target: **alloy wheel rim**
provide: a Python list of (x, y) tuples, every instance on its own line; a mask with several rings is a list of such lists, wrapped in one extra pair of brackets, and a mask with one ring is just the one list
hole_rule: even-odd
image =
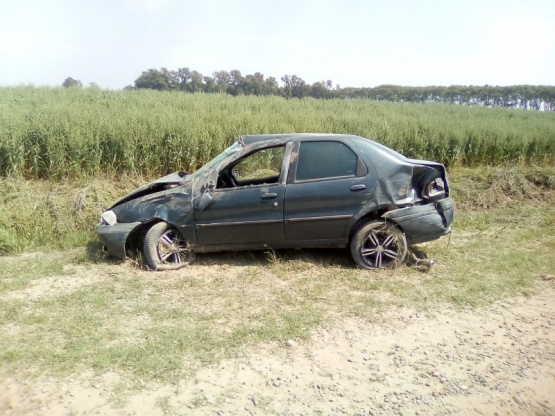
[(364, 261), (373, 267), (378, 268), (389, 265), (397, 260), (399, 256), (399, 245), (395, 235), (387, 232), (379, 231), (372, 231), (366, 237), (361, 248), (361, 254)]
[(173, 230), (168, 230), (159, 238), (158, 245), (158, 253), (160, 261), (163, 264), (179, 265), (187, 262), (190, 255), (189, 245), (180, 239), (178, 233)]

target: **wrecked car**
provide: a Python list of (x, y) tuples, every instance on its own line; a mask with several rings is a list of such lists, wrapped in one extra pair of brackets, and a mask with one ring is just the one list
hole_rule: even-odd
[(219, 155), (192, 174), (176, 172), (146, 185), (123, 197), (101, 216), (101, 222), (97, 227), (98, 237), (109, 254), (121, 258), (139, 251), (149, 267), (155, 270), (177, 269), (191, 262), (195, 252), (318, 247), (348, 247), (355, 262), (362, 268), (393, 268), (405, 261), (409, 245), (434, 240), (450, 232), (453, 210), (444, 166), (435, 162), (409, 159), (391, 149), (365, 138), (349, 135), (325, 134), (271, 134), (242, 136)]

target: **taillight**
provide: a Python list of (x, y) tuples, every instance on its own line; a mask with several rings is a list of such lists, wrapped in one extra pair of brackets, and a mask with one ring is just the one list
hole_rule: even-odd
[(422, 195), (424, 199), (436, 200), (445, 197), (445, 184), (442, 178), (437, 178), (425, 185), (422, 191)]

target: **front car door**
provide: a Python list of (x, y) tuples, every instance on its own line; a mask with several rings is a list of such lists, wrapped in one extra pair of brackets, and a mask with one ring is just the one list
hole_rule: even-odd
[(372, 195), (375, 185), (368, 181), (368, 168), (362, 160), (348, 145), (341, 141), (303, 141), (297, 144), (291, 159), (296, 161), (289, 171), (287, 187), (285, 194), (284, 221), (286, 242), (290, 243), (298, 241), (302, 242), (343, 243), (347, 226), (354, 215)]
[(283, 205), (285, 190), (286, 163), (284, 163), (286, 148), (285, 144), (273, 147), (260, 149), (223, 168), (219, 173), (215, 189), (211, 193), (211, 202), (204, 208), (195, 207), (195, 223), (198, 245), (242, 245), (260, 243), (270, 246), (274, 243), (280, 243), (284, 241), (283, 214)]

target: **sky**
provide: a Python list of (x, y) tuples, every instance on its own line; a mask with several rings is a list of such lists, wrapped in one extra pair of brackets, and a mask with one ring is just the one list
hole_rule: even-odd
[(208, 76), (217, 71), (238, 69), (244, 75), (257, 72), (280, 79), (285, 74), (299, 76), (309, 84), (324, 80), (331, 80), (342, 87), (373, 87), (385, 84), (412, 86), (446, 85), (555, 85), (555, 0), (210, 0), (0, 0), (0, 86), (23, 85), (58, 86), (69, 76), (88, 86), (94, 82), (102, 88), (119, 89), (131, 84), (145, 71), (151, 68), (175, 70), (184, 66)]

